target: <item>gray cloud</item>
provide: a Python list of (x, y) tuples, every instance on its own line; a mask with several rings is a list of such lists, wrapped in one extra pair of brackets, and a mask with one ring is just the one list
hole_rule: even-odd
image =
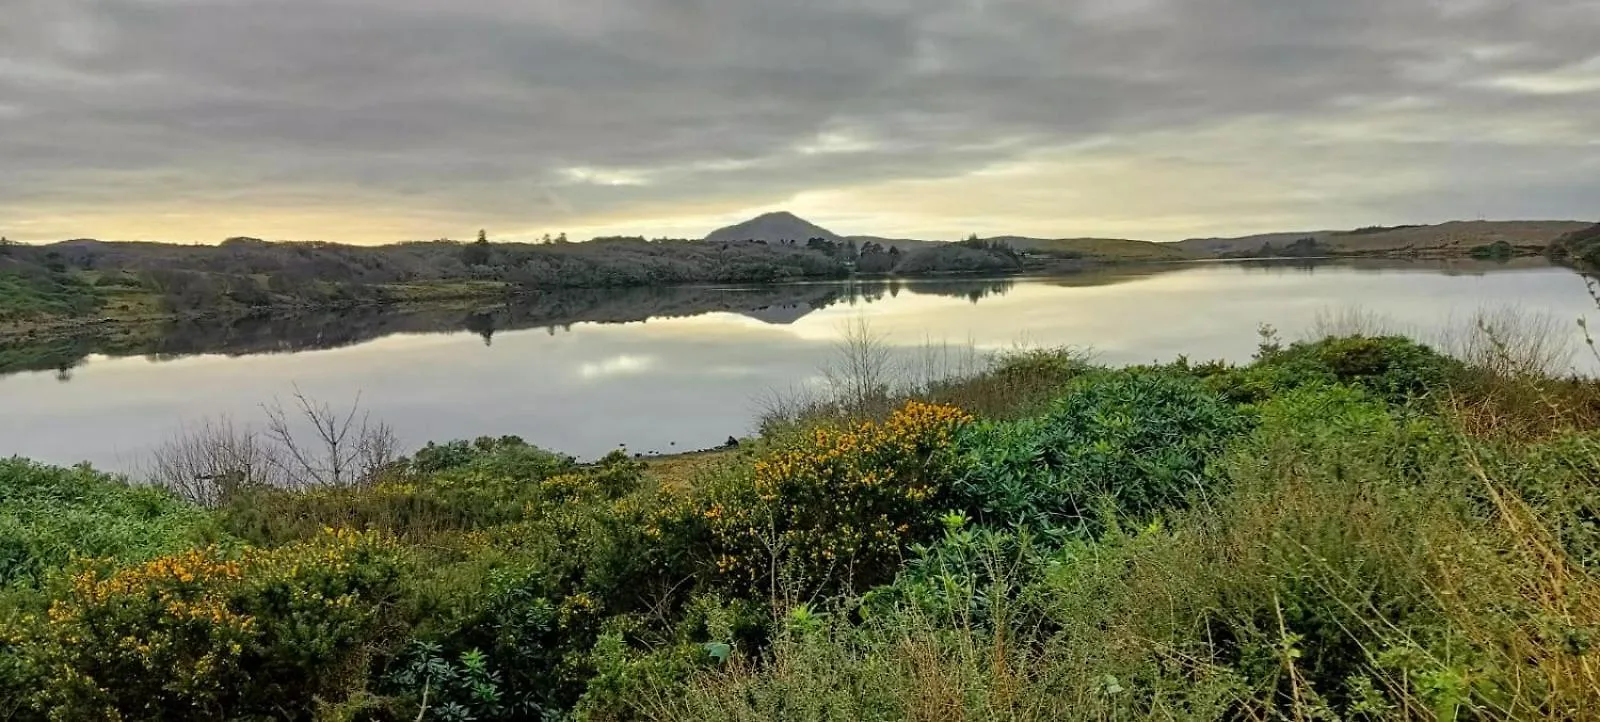
[[(958, 184), (987, 169), (1097, 146), (1138, 154), (1142, 173), (1260, 173), (1259, 164), (1286, 164), (1283, 217), (1321, 223), (1440, 219), (1495, 213), (1585, 217), (1600, 194), (1600, 49), (1600, 0), (818, 0), (456, 0), (0, 0), (0, 232), (35, 239), (88, 234), (206, 240), (219, 228), (357, 240), (466, 234), (479, 225), (510, 228), (627, 227), (634, 219), (720, 216), (820, 193), (843, 201), (817, 212), (855, 219), (879, 210), (905, 227), (955, 231), (941, 215), (1006, 230), (1004, 215), (976, 207), (942, 211), (878, 192), (882, 207), (861, 206), (848, 191), (915, 179)], [(1212, 227), (1262, 200), (1234, 196), (1224, 181), (1211, 191)], [(1043, 207), (1027, 214), (1037, 232), (1088, 232), (1077, 215), (1050, 218)], [(1048, 176), (1066, 193), (1083, 194), (1067, 164)], [(1370, 192), (1330, 181), (1366, 167)], [(1224, 136), (1226, 128), (1261, 128), (1278, 129), (1272, 139)], [(1347, 195), (1317, 203), (1301, 197), (1333, 186)], [(1150, 234), (1182, 233), (1175, 222), (1150, 224)]]

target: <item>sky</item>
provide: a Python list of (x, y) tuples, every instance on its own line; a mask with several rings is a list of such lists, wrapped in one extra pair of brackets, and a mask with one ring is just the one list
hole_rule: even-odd
[(213, 243), (232, 236), (370, 243), (445, 237), (523, 240), (549, 234), (695, 237), (762, 212), (787, 209), (840, 233), (926, 238), (1000, 234), (1177, 238), (1467, 219), (1596, 219), (1600, 202), (1600, 0), (430, 0), (0, 0), (0, 235), (29, 242), (79, 238)]

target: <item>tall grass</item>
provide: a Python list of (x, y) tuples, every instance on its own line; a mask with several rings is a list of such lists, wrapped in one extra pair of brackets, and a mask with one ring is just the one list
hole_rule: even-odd
[(1356, 306), (1329, 307), (1318, 311), (1307, 331), (1306, 339), (1352, 336), (1406, 336), (1416, 338), (1488, 375), (1515, 378), (1548, 378), (1572, 373), (1574, 356), (1583, 337), (1576, 320), (1562, 319), (1549, 312), (1512, 305), (1485, 305), (1467, 314), (1449, 316), (1438, 328), (1426, 333), (1400, 322), (1391, 316)]
[(1570, 374), (1573, 370), (1573, 359), (1581, 336), (1575, 321), (1558, 318), (1549, 312), (1505, 305), (1482, 308), (1464, 318), (1454, 319), (1439, 335), (1437, 343), (1441, 350), (1490, 375), (1513, 378), (1545, 378)]
[(880, 418), (909, 399), (954, 405), (983, 417), (1007, 417), (1026, 413), (1053, 396), (1066, 381), (1090, 368), (1091, 352), (1070, 348), (1035, 348), (1021, 345), (999, 352), (982, 352), (971, 339), (963, 343), (926, 339), (916, 346), (897, 346), (888, 334), (878, 331), (862, 316), (843, 323), (833, 356), (819, 368), (819, 384), (769, 391), (757, 401), (758, 426), (764, 434), (780, 434), (790, 430), (856, 420)]

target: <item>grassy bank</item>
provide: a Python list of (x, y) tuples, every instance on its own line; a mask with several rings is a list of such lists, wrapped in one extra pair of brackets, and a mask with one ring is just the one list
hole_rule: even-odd
[(319, 484), (263, 465), (225, 429), (198, 447), (215, 472), (176, 491), (129, 485), (96, 471), (0, 461), (0, 719), (660, 719), (675, 720), (1230, 719), (1589, 719), (1600, 705), (1600, 491), (1600, 385), (1553, 375), (1548, 358), (1521, 357), (1511, 344), (1461, 344), (1458, 359), (1400, 337), (1347, 336), (1287, 345), (1267, 336), (1254, 363), (1101, 368), (1070, 352), (1017, 353), (951, 380), (932, 374), (903, 387), (874, 372), (870, 343), (848, 350), (830, 397), (773, 405), (761, 436), (719, 453), (645, 461), (614, 455), (586, 465), (509, 438), (428, 446), (405, 460), (347, 464)]

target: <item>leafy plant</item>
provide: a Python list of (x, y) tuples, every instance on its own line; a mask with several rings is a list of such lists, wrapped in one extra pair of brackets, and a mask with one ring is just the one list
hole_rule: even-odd
[(978, 519), (1046, 531), (1061, 528), (1088, 531), (1098, 528), (1102, 501), (1109, 502), (1112, 514), (1138, 516), (1183, 506), (1192, 495), (1209, 492), (1215, 479), (1206, 466), (1230, 438), (1247, 428), (1247, 418), (1195, 379), (1151, 373), (1111, 372), (1084, 377), (1065, 388), (1063, 397), (1039, 417), (1009, 422), (987, 422), (973, 425), (960, 438), (962, 476), (955, 486), (956, 500)]
[(466, 651), (453, 661), (447, 658), (438, 644), (418, 641), (413, 643), (387, 678), (388, 683), (401, 689), (405, 716), (409, 719), (433, 719), (445, 722), (470, 722), (503, 718), (510, 709), (504, 698), (500, 673), (490, 669), (488, 657), (476, 649)]

